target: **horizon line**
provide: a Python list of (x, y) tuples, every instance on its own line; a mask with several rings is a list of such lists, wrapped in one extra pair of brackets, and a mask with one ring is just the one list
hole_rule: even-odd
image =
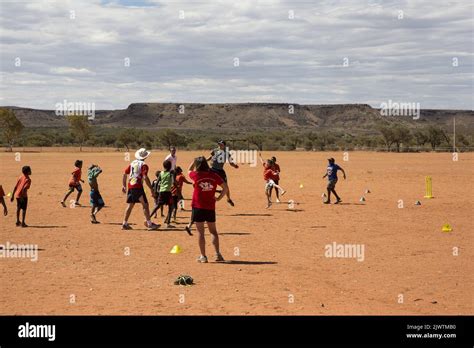
[[(196, 102), (132, 102), (125, 108), (102, 109), (98, 109), (95, 111), (110, 111), (125, 110), (129, 107), (134, 104), (162, 104), (185, 105), (241, 105), (252, 104), (259, 105), (257, 104), (279, 105), (312, 106), (329, 106), (327, 107), (336, 106), (367, 106), (373, 109), (378, 110), (382, 108), (378, 107), (375, 107), (367, 103), (345, 103), (323, 104), (306, 104), (286, 102), (214, 102), (210, 103)], [(30, 107), (11, 105), (0, 105), (0, 108), (11, 108), (26, 109), (42, 111), (50, 111), (54, 112), (54, 109), (45, 109)], [(461, 109), (439, 108), (420, 108), (420, 110), (454, 111), (465, 111), (474, 112), (474, 109)], [(88, 102), (74, 101), (71, 103), (96, 103), (94, 102)], [(401, 104), (413, 104), (413, 102), (394, 102)]]

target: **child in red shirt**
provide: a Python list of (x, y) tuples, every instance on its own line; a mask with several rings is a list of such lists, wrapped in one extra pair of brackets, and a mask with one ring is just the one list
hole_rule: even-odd
[[(276, 160), (277, 161), (275, 156), (272, 156), (271, 160), (273, 161), (272, 169), (276, 174), (274, 178), (273, 179), (275, 183), (275, 184), (279, 185), (280, 176), (280, 172), (281, 172), (279, 164), (276, 163)], [(275, 188), (276, 200), (277, 203), (280, 203), (279, 196), (279, 190)], [(273, 188), (272, 186), (270, 189), (270, 196), (271, 196)]]
[(76, 189), (78, 193), (76, 199), (74, 203), (75, 206), (80, 206), (79, 200), (81, 196), (82, 192), (82, 189), (81, 182), (84, 183), (84, 182), (81, 178), (81, 170), (83, 163), (81, 160), (76, 160), (75, 163), (75, 168), (73, 172), (71, 173), (72, 175), (69, 182), (69, 189), (68, 191), (61, 202), (60, 202), (63, 207), (66, 207), (65, 201), (74, 191)]
[[(271, 190), (274, 186), (276, 191), (280, 191), (280, 195), (282, 196), (287, 192), (275, 182), (279, 180), (279, 173), (274, 170), (274, 162), (270, 159), (265, 162), (260, 154), (259, 154), (261, 162), (264, 168), (263, 177), (265, 181), (265, 192), (267, 199), (267, 209), (271, 207), (272, 204), (271, 199)], [(277, 201), (279, 204), (279, 199)]]
[(183, 198), (182, 192), (182, 188), (184, 183), (192, 185), (192, 182), (188, 181), (182, 172), (182, 168), (178, 166), (175, 170), (175, 182), (171, 190), (172, 196), (172, 209), (173, 219), (175, 223), (176, 221), (176, 216), (178, 205), (178, 204)]
[[(28, 166), (23, 166), (22, 171), (23, 175), (19, 177), (19, 178), (13, 190), (12, 191), (13, 193), (11, 197), (11, 203), (16, 197), (17, 205), (17, 210), (16, 214), (17, 218), (16, 226), (28, 227), (25, 222), (27, 206), (28, 204), (28, 197), (27, 192), (31, 185), (31, 180), (29, 176), (32, 174), (31, 168)], [(20, 224), (20, 210), (22, 213), (22, 221)]]

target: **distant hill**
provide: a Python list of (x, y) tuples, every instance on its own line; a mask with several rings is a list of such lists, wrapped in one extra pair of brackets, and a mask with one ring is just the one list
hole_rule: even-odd
[[(290, 104), (260, 103), (216, 104), (143, 103), (142, 103), (132, 103), (127, 109), (119, 110), (103, 110), (97, 111), (92, 124), (105, 127), (130, 127), (152, 129), (169, 128), (187, 130), (225, 130), (254, 131), (268, 129), (276, 130), (281, 129), (308, 130), (340, 130), (354, 133), (376, 133), (375, 125), (382, 120), (396, 120), (414, 127), (418, 125), (435, 124), (451, 130), (455, 116), (457, 129), (470, 132), (474, 132), (474, 112), (470, 110), (421, 110), (421, 117), (417, 120), (407, 117), (387, 117), (381, 116), (379, 110), (365, 104), (315, 105), (302, 105), (294, 104), (294, 113), (290, 113)], [(51, 110), (40, 110), (17, 107), (7, 107), (15, 110), (16, 115), (26, 127), (67, 127), (67, 122), (64, 117), (58, 116)], [(184, 105), (184, 113), (180, 113), (180, 105)]]

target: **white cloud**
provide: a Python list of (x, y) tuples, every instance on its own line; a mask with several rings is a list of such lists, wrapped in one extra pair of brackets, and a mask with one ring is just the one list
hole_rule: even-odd
[(64, 67), (54, 67), (50, 69), (51, 74), (68, 75), (93, 75), (94, 73), (89, 70), (85, 68)]
[[(98, 109), (127, 107), (129, 103), (142, 101), (199, 102), (278, 102), (323, 104), (332, 103), (370, 103), (375, 106), (389, 99), (419, 102), (426, 108), (472, 109), (473, 48), (472, 43), (472, 3), (468, 0), (437, 2), (430, 1), (382, 0), (271, 1), (162, 1), (100, 0), (78, 1), (45, 0), (34, 2), (2, 1), (0, 14), (1, 104), (53, 109), (55, 103), (63, 99), (95, 102)], [(239, 57), (240, 67), (234, 67), (234, 57)], [(349, 58), (349, 67), (343, 67), (343, 58)], [(21, 57), (21, 66), (14, 65), (16, 57)], [(130, 67), (124, 65), (124, 58), (130, 58)], [(403, 19), (398, 19), (399, 10), (403, 10)], [(295, 19), (289, 19), (289, 11), (293, 11)], [(184, 11), (184, 19), (179, 19), (180, 11)], [(453, 66), (454, 57), (460, 66)]]

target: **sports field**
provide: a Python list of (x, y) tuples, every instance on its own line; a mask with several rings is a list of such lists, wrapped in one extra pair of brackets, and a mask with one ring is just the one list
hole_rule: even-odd
[[(185, 184), (186, 212), (178, 212), (179, 229), (149, 232), (144, 228), (142, 211), (136, 205), (131, 218), (133, 231), (122, 231), (120, 227), (126, 204), (121, 189), (122, 172), (127, 164), (122, 153), (21, 153), (21, 161), (15, 161), (15, 153), (0, 153), (0, 181), (6, 192), (11, 191), (24, 165), (31, 165), (32, 171), (27, 220), (29, 228), (15, 228), (15, 204), (8, 202), (9, 216), (0, 216), (0, 243), (37, 244), (40, 250), (37, 262), (22, 258), (0, 258), (0, 314), (148, 314), (152, 315), (169, 314), (189, 315), (202, 314), (273, 314), (277, 315), (310, 314), (473, 314), (472, 231), (474, 153), (462, 153), (456, 162), (449, 153), (395, 154), (367, 152), (350, 152), (348, 161), (343, 161), (343, 153), (315, 152), (263, 152), (265, 159), (275, 154), (282, 171), (280, 184), (288, 191), (283, 198), (296, 201), (294, 209), (288, 211), (288, 204), (276, 204), (267, 210), (261, 166), (241, 165), (240, 169), (226, 168), (235, 207), (231, 207), (223, 200), (217, 204), (217, 224), (221, 239), (221, 251), (227, 263), (198, 264), (197, 232), (190, 238), (183, 229), (190, 216), (191, 186)], [(85, 207), (63, 208), (59, 203), (67, 188), (67, 184), (76, 159), (84, 160), (83, 174), (91, 162), (99, 164), (104, 171), (99, 177), (99, 184), (106, 206), (98, 215), (100, 226), (89, 223), (88, 184), (80, 201)], [(323, 205), (321, 195), (325, 191), (326, 181), (322, 179), (327, 163), (326, 158), (333, 156), (349, 177), (344, 181), (341, 174), (336, 189), (344, 201), (339, 205)], [(327, 258), (326, 246), (334, 243), (363, 245), (363, 258)], [(208, 153), (178, 151), (178, 164), (186, 170), (194, 156)], [(153, 173), (160, 168), (166, 153), (154, 151), (147, 161)], [(190, 274), (197, 284), (186, 287), (173, 285), (173, 281), (180, 274)], [(425, 178), (432, 176), (434, 199), (425, 199)], [(168, 253), (176, 243), (184, 250), (179, 254)], [(441, 232), (444, 223), (452, 225), (452, 232)], [(212, 257), (211, 242), (207, 239), (208, 255)]]

